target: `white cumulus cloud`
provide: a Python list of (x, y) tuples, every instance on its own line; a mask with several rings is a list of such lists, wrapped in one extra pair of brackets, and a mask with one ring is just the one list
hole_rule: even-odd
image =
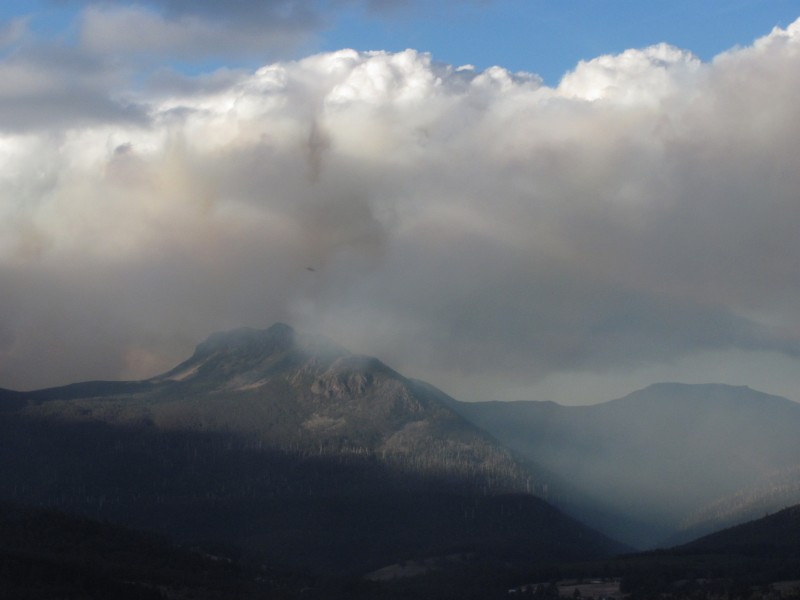
[[(773, 352), (793, 360), (800, 354), (798, 242), (800, 40), (797, 23), (707, 63), (666, 44), (582, 62), (553, 89), (535, 76), (495, 67), (482, 72), (438, 63), (429, 54), (342, 51), (267, 65), (255, 71), (221, 71), (194, 79), (165, 72), (146, 84), (104, 96), (100, 90), (113, 87), (89, 68), (75, 87), (109, 110), (90, 119), (66, 103), (51, 107), (52, 128), (6, 126), (0, 138), (0, 280), (0, 386), (25, 388), (99, 377), (145, 377), (173, 366), (209, 331), (242, 325), (265, 326), (278, 319), (332, 336), (356, 350), (377, 354), (394, 366), (464, 397), (497, 396), (567, 372), (611, 373), (719, 352)], [(43, 63), (6, 61), (3, 67), (34, 95)], [(101, 7), (87, 17), (86, 43), (126, 43), (91, 37), (91, 18), (119, 18), (126, 9)], [(173, 27), (177, 16), (130, 15)]]

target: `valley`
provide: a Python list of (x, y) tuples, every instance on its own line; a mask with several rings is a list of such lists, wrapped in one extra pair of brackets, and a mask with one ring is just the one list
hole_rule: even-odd
[(450, 403), (455, 410), (520, 454), (554, 475), (551, 488), (555, 503), (613, 536), (641, 549), (677, 544), (800, 502), (800, 404), (743, 387), (716, 385), (656, 384), (617, 400), (586, 406), (563, 406), (548, 402), (508, 402)]

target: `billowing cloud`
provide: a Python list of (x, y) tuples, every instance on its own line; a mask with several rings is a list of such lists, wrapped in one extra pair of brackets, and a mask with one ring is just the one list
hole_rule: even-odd
[(0, 281), (0, 386), (28, 388), (92, 377), (144, 377), (171, 367), (210, 331), (242, 325), (265, 326), (278, 319), (324, 334), (467, 398), (521, 388), (562, 372), (604, 373), (677, 361), (708, 352), (769, 352), (795, 360), (800, 354), (798, 292), (800, 156), (800, 22), (706, 63), (665, 44), (582, 62), (555, 88), (545, 87), (537, 76), (495, 68), (482, 72), (437, 63), (427, 54), (339, 51), (266, 66), (255, 72), (231, 71), (193, 79), (165, 73), (131, 95), (143, 118), (126, 120), (112, 115), (53, 133), (8, 130), (0, 139)]

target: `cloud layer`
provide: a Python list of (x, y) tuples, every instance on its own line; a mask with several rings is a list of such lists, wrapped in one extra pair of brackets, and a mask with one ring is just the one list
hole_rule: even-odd
[[(100, 6), (85, 13), (84, 44), (61, 56), (69, 65), (70, 81), (57, 77), (58, 67), (43, 49), (9, 55), (0, 64), (0, 158), (0, 387), (31, 388), (90, 378), (145, 377), (169, 368), (211, 331), (243, 325), (265, 326), (278, 319), (329, 336), (464, 397), (478, 397), (489, 390), (520, 389), (552, 374), (587, 371), (602, 373), (678, 360), (704, 351), (770, 351), (795, 359), (800, 353), (799, 267), (800, 177), (800, 22), (706, 63), (666, 44), (582, 62), (555, 88), (545, 87), (536, 76), (493, 68), (483, 72), (436, 63), (428, 54), (342, 51), (268, 65), (255, 72), (221, 71), (193, 79), (166, 72), (139, 86), (121, 86), (122, 72), (96, 57), (105, 44), (125, 44), (124, 36), (95, 37), (92, 20), (109, 18), (159, 18), (165, 24), (182, 22), (181, 2), (163, 2), (164, 13)], [(274, 10), (300, 3), (275, 2)]]

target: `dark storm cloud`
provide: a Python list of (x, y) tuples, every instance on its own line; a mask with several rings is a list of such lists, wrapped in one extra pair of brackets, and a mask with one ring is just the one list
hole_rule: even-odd
[[(313, 24), (318, 22), (315, 15), (320, 12), (358, 4), (374, 12), (389, 12), (419, 4), (419, 0), (230, 0), (226, 2), (211, 0), (142, 0), (139, 4), (146, 4), (160, 9), (173, 16), (194, 15), (204, 15), (217, 18), (246, 20), (250, 21), (292, 18), (309, 22)], [(61, 0), (84, 4), (101, 4), (105, 3), (130, 4), (129, 0)], [(481, 2), (481, 0), (447, 0), (453, 3), (470, 3)]]
[(34, 129), (43, 130), (112, 122), (145, 123), (147, 119), (147, 109), (115, 92), (126, 80), (116, 67), (96, 56), (59, 43), (24, 44), (0, 61), (0, 129), (17, 132)]
[(425, 5), (415, 0), (232, 0), (228, 2), (177, 0), (146, 0), (136, 3), (125, 0), (75, 0), (72, 4), (85, 6), (80, 27), (82, 45), (95, 52), (132, 57), (166, 57), (191, 62), (202, 62), (207, 59), (282, 58), (291, 55), (321, 32), (332, 25), (342, 10), (353, 7), (390, 18), (399, 11)]
[(99, 5), (112, 5), (129, 6), (133, 5), (148, 6), (159, 10), (171, 18), (177, 18), (185, 16), (200, 16), (226, 20), (235, 20), (255, 22), (272, 20), (317, 22), (313, 16), (324, 4), (318, 0), (229, 0), (225, 2), (219, 2), (212, 0), (143, 0), (134, 3), (128, 0), (50, 0), (55, 4), (68, 4), (80, 6)]

